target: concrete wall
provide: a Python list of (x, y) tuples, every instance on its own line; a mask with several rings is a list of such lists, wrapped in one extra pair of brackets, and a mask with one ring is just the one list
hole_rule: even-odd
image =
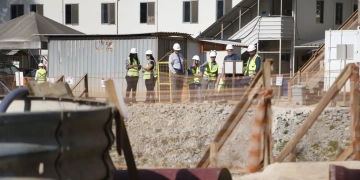
[[(216, 19), (216, 1), (207, 1), (201, 0), (199, 1), (198, 18), (199, 23), (194, 24), (184, 23), (182, 21), (183, 13), (183, 0), (153, 0), (155, 3), (155, 25), (141, 24), (140, 21), (140, 2), (148, 2), (143, 0), (120, 0), (118, 3), (118, 30), (119, 34), (124, 34), (143, 33), (160, 31), (173, 32), (184, 32), (197, 36), (202, 31), (212, 24)], [(116, 3), (118, 0), (34, 0), (0, 0), (0, 23), (10, 20), (10, 4), (24, 4), (24, 14), (28, 13), (30, 10), (30, 4), (43, 4), (44, 12), (44, 16), (63, 24), (64, 24), (64, 4), (79, 4), (79, 25), (66, 25), (87, 34), (117, 34), (117, 25), (101, 24), (101, 3)], [(242, 0), (232, 0), (232, 6), (234, 6)], [(159, 16), (156, 16), (157, 11)]]
[(316, 0), (297, 0), (297, 19), (298, 39), (301, 39), (296, 41), (296, 45), (302, 44), (302, 43), (324, 39), (325, 36), (324, 31), (330, 29), (336, 30), (340, 26), (335, 24), (335, 5), (337, 1), (343, 3), (343, 23), (353, 12), (353, 3), (357, 3), (357, 1), (351, 0), (324, 0), (324, 19), (323, 24), (316, 24)]
[[(359, 31), (357, 30), (337, 30), (335, 31), (326, 31), (325, 36), (325, 55), (324, 64), (325, 68), (324, 81), (324, 90), (327, 91), (339, 75), (346, 65), (346, 64), (350, 63), (359, 62), (358, 57), (358, 52), (357, 54), (359, 44), (358, 44), (360, 36), (358, 35)], [(339, 44), (344, 44), (353, 45), (353, 49), (349, 48), (348, 50), (348, 54), (346, 59), (341, 59), (337, 57), (337, 45), (341, 45)], [(351, 82), (347, 81), (346, 86), (346, 91), (350, 93), (350, 83)]]
[(0, 15), (0, 23), (10, 20), (10, 4), (24, 4), (24, 12), (25, 14), (30, 12), (30, 4), (43, 4), (44, 17), (45, 16), (49, 18), (62, 24), (64, 24), (65, 18), (64, 11), (65, 13), (65, 4), (79, 4), (79, 25), (66, 25), (81, 32), (89, 34), (116, 34), (116, 25), (101, 24), (101, 3), (104, 2), (111, 3), (115, 3), (116, 0), (65, 0), (54, 0), (50, 1), (46, 0), (2, 0), (0, 3), (1, 10)]

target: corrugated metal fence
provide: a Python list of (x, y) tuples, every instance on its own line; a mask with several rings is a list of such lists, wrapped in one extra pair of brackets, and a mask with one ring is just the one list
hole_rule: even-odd
[[(82, 77), (84, 73), (88, 73), (89, 81), (89, 97), (105, 97), (105, 89), (101, 87), (101, 78), (111, 78), (119, 83), (124, 93), (126, 89), (126, 84), (125, 77), (126, 73), (125, 64), (131, 48), (137, 48), (139, 60), (144, 67), (147, 63), (145, 55), (146, 50), (153, 50), (155, 59), (158, 57), (157, 50), (157, 37), (148, 37), (150, 38), (134, 39), (92, 39), (70, 40), (50, 40), (49, 45), (49, 77), (57, 78), (63, 75), (73, 78), (74, 83)], [(142, 73), (140, 73), (140, 77), (138, 85), (138, 92), (137, 99), (141, 100), (145, 99), (145, 95), (146, 89), (144, 81), (142, 78)]]

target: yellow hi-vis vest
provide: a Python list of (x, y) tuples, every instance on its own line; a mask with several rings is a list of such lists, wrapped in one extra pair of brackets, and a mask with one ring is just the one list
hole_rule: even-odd
[(253, 58), (251, 59), (250, 60), (250, 56), (247, 62), (247, 65), (245, 69), (244, 75), (247, 75), (248, 72), (248, 76), (252, 76), (255, 72), (256, 68), (256, 58), (261, 56), (257, 55), (259, 54), (255, 54)]
[(225, 89), (225, 83), (221, 77), (218, 85), (218, 92), (219, 92), (224, 89)]
[(37, 71), (38, 73), (37, 82), (45, 82), (46, 80), (46, 70), (42, 69), (38, 69)]
[[(197, 77), (195, 78), (189, 78), (188, 83), (188, 84), (197, 83), (201, 83), (201, 78)], [(200, 69), (198, 66), (195, 70), (191, 67), (189, 68), (191, 72), (193, 75), (198, 74), (200, 73)]]
[(150, 60), (147, 65), (148, 66), (149, 66), (151, 61), (154, 62), (153, 69), (154, 70), (149, 71), (145, 71), (144, 74), (143, 79), (147, 80), (145, 79), (151, 79), (151, 75), (154, 75), (152, 76), (157, 77), (157, 73), (156, 64), (154, 60)]
[[(127, 74), (129, 76), (139, 76), (139, 68), (137, 67), (132, 67), (134, 68), (129, 68)], [(134, 59), (132, 64), (131, 64), (130, 57), (128, 57), (128, 64), (130, 65), (137, 65), (137, 61)]]
[(211, 60), (208, 60), (208, 63), (206, 69), (205, 67), (204, 76), (206, 77), (210, 80), (215, 80), (217, 79), (218, 71), (218, 64), (216, 63), (213, 67), (212, 69), (211, 66), (212, 64)]

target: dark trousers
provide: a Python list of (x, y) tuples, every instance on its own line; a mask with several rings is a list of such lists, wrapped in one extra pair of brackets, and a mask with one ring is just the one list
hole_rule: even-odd
[(155, 77), (151, 75), (150, 79), (146, 79), (145, 81), (145, 85), (147, 90), (146, 96), (146, 100), (144, 101), (149, 102), (155, 102), (155, 93), (154, 89), (156, 82), (157, 78), (155, 78)]
[(201, 85), (202, 93), (202, 97), (204, 97), (208, 99), (213, 95), (214, 95), (215, 88), (216, 82), (216, 80), (210, 80), (207, 78), (203, 78), (202, 81)]
[(137, 86), (139, 78), (138, 76), (126, 76), (125, 78), (127, 83), (126, 96), (126, 98), (129, 98), (130, 94), (131, 90), (132, 92), (132, 98), (135, 102), (136, 100), (136, 96)]
[[(177, 102), (181, 101), (181, 97), (183, 88), (183, 84), (184, 82), (183, 77), (178, 77), (172, 76), (172, 102)], [(181, 71), (177, 71), (176, 69), (176, 74), (179, 75), (183, 76), (183, 73)]]
[(200, 83), (194, 84), (196, 83), (191, 83), (193, 84), (189, 84), (189, 90), (191, 90), (190, 95), (190, 101), (201, 100), (201, 85)]

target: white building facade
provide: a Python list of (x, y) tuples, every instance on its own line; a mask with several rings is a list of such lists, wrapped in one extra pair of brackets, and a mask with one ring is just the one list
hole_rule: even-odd
[(0, 3), (0, 23), (10, 20), (27, 13), (34, 11), (60, 23), (64, 24), (74, 29), (87, 34), (127, 34), (157, 32), (179, 32), (191, 34), (196, 37), (200, 32), (204, 30), (220, 17), (242, 0), (154, 0), (150, 1), (138, 0), (48, 0), (2, 0)]

